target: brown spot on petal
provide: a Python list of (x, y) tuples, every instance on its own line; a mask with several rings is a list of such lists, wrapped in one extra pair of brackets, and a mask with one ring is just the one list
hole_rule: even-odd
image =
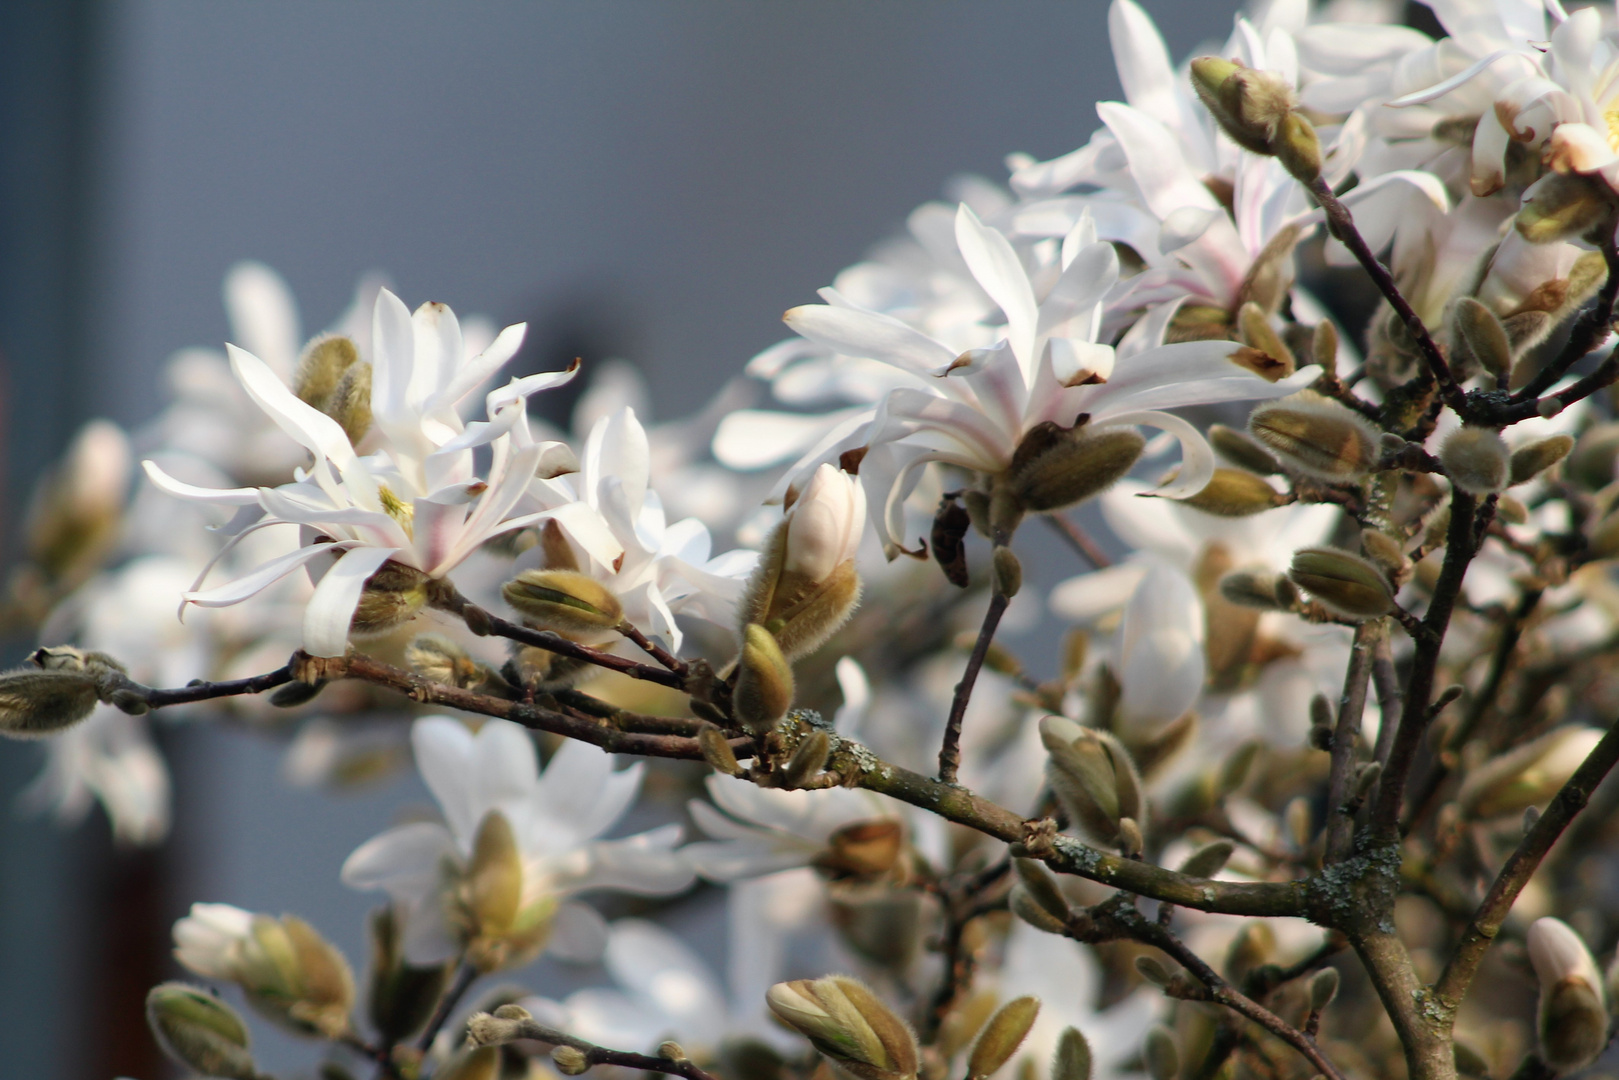
[(1273, 383), (1291, 373), (1290, 366), (1286, 362), (1258, 349), (1247, 346), (1239, 346), (1226, 358), (1231, 362)]

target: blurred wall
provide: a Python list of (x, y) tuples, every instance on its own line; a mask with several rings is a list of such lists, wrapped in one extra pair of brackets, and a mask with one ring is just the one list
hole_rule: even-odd
[[(232, 261), (258, 257), (288, 277), (312, 331), (338, 314), (362, 271), (385, 269), (410, 306), (429, 299), (535, 326), (523, 367), (619, 354), (644, 366), (660, 417), (689, 412), (755, 352), (785, 335), (778, 320), (961, 171), (1002, 179), (1006, 151), (1049, 156), (1077, 147), (1097, 125), (1093, 102), (1117, 95), (1103, 3), (1039, 0), (774, 3), (406, 3), (12, 2), (0, 18), (0, 330), (11, 521), (23, 487), (87, 416), (139, 424), (163, 403), (162, 363), (175, 348), (225, 339), (219, 280)], [(340, 858), (419, 792), (413, 779), (360, 798), (309, 797), (277, 781), (277, 747), (236, 732), (178, 731), (171, 735), (184, 819), (166, 854), (114, 859), (98, 823), (72, 835), (0, 815), (0, 1045), (9, 1075), (155, 1077), (160, 1069), (131, 1027), (86, 1027), (66, 1017), (130, 1018), (137, 988), (160, 978), (168, 924), (194, 898), (304, 914), (361, 957), (360, 918), (374, 900), (345, 892), (335, 878)], [(1230, 28), (1225, 5), (1147, 0), (1177, 57)], [(34, 747), (0, 745), (0, 799), (8, 800), (35, 764)], [(262, 1064), (289, 1071), (312, 1058), (271, 1039)]]

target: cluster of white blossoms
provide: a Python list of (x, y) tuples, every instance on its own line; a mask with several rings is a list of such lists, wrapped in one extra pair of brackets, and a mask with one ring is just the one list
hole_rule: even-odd
[[(523, 325), (495, 329), (367, 281), (332, 330), (305, 339), (287, 289), (267, 267), (243, 263), (225, 281), (234, 343), (174, 358), (172, 407), (136, 436), (93, 423), (39, 489), (7, 610), (46, 646), (0, 681), (0, 727), (51, 741), (27, 802), (75, 817), (99, 798), (123, 841), (154, 844), (167, 831), (169, 783), (148, 714), (243, 721), (292, 733), (287, 774), (301, 783), (355, 783), (412, 758), (442, 817), (388, 829), (329, 870), (378, 898), (365, 979), (303, 919), (202, 902), (173, 928), (181, 967), (229, 984), (274, 1022), (329, 1045), (329, 1071), (447, 1080), (643, 1069), (698, 1080), (809, 1080), (824, 1062), (861, 1080), (1556, 1076), (1588, 1068), (1606, 1051), (1619, 982), (1591, 953), (1616, 941), (1614, 794), (1600, 783), (1619, 757), (1619, 364), (1612, 338), (1619, 270), (1619, 27), (1611, 10), (1532, 0), (1430, 0), (1419, 31), (1396, 2), (1271, 0), (1236, 18), (1230, 39), (1177, 66), (1143, 6), (1112, 0), (1107, 21), (1124, 100), (1101, 102), (1089, 140), (1049, 162), (1013, 153), (1004, 183), (969, 177), (784, 320), (793, 336), (757, 355), (698, 418), (647, 426), (644, 389), (620, 362), (523, 375)], [(258, 1078), (245, 1022), (219, 997), (167, 982), (147, 1002), (153, 1031), (173, 1056), (204, 1075)], [(565, 995), (535, 980), (482, 992), (480, 980), (541, 958), (595, 967), (596, 985)], [(567, 431), (542, 422), (549, 392), (577, 377), (588, 382)], [(674, 933), (723, 906), (729, 932)]]

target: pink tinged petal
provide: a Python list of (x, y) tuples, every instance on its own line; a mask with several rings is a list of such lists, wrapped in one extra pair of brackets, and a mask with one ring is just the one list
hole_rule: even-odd
[(1000, 231), (984, 225), (964, 202), (958, 209), (956, 224), (957, 243), (971, 273), (988, 295), (1000, 306), (1008, 321), (1008, 338), (1023, 370), (1026, 386), (1033, 382), (1035, 336), (1038, 320), (1038, 307), (1023, 264), (1007, 239)]
[(1109, 416), (1105, 426), (1130, 425), (1144, 425), (1156, 427), (1175, 436), (1181, 445), (1182, 459), (1179, 470), (1173, 482), (1155, 489), (1154, 494), (1169, 498), (1185, 498), (1200, 492), (1213, 477), (1215, 465), (1213, 451), (1198, 431), (1183, 419), (1168, 413), (1153, 411), (1142, 411)]
[(347, 857), (339, 874), (345, 885), (358, 890), (382, 889), (400, 900), (418, 897), (435, 889), (439, 881), (443, 859), (456, 857), (456, 848), (449, 831), (438, 823), (420, 822), (393, 828), (364, 843)]
[(1178, 82), (1162, 37), (1150, 17), (1132, 0), (1114, 0), (1109, 9), (1108, 26), (1116, 66), (1127, 101), (1134, 107), (1166, 124), (1175, 124), (1181, 117)]
[(342, 656), (347, 649), (349, 626), (366, 580), (399, 549), (364, 547), (351, 550), (328, 571), (316, 587), (304, 610), (303, 637), (305, 651), (314, 656)]
[(335, 420), (297, 398), (260, 358), (228, 343), (226, 349), (233, 370), (249, 396), (284, 432), (319, 458), (328, 459), (341, 469), (348, 469), (357, 459), (347, 437)]
[(793, 330), (809, 340), (843, 355), (874, 359), (916, 374), (926, 374), (951, 361), (955, 354), (949, 348), (893, 317), (859, 309), (818, 305), (805, 305), (788, 310), (783, 321)]
[(474, 786), (476, 751), (473, 733), (457, 720), (442, 716), (421, 718), (412, 726), (411, 741), (417, 769), (439, 805), (456, 840), (468, 849), (479, 822), (479, 798)]
[(224, 284), (224, 302), (234, 335), (247, 350), (263, 358), (276, 374), (284, 378), (291, 377), (300, 349), (299, 318), (295, 302), (284, 280), (273, 270), (261, 262), (248, 261), (235, 264), (228, 272)]
[(206, 488), (185, 483), (172, 477), (153, 460), (146, 460), (141, 463), (147, 475), (155, 487), (172, 496), (197, 502), (228, 506), (247, 506), (259, 503), (259, 490), (254, 488), (218, 489)]
[(610, 930), (605, 920), (595, 909), (584, 903), (570, 901), (560, 904), (552, 924), (551, 936), (546, 945), (546, 953), (568, 963), (594, 963), (601, 960), (610, 940)]
[(213, 589), (188, 592), (185, 596), (185, 602), (203, 607), (222, 607), (238, 603), (256, 594), (311, 560), (352, 546), (351, 541), (337, 544), (324, 544), (305, 547), (264, 564), (248, 574)]

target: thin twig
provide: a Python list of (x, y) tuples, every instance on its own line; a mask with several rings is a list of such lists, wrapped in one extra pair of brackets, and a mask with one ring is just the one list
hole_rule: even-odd
[(1048, 524), (1084, 559), (1095, 569), (1102, 569), (1111, 566), (1113, 562), (1090, 535), (1076, 523), (1061, 513), (1043, 515)]
[(432, 1044), (453, 1010), (479, 976), (479, 970), (464, 958), (459, 965), (451, 985), (445, 991), (416, 1044), (417, 1049), (424, 1052), (431, 1048)]
[(671, 671), (684, 676), (687, 672), (687, 665), (660, 645), (649, 638), (626, 619), (617, 629), (634, 644)]
[(292, 666), (288, 665), (268, 673), (241, 679), (216, 682), (194, 681), (183, 688), (161, 689), (146, 687), (131, 680), (124, 683), (123, 688), (135, 692), (152, 709), (226, 697), (261, 693), (293, 681)]
[(1562, 833), (1587, 804), (1593, 792), (1619, 760), (1619, 721), (1615, 722), (1585, 760), (1564, 785), (1503, 866), (1470, 923), (1435, 987), (1436, 996), (1452, 1010), (1460, 1003), (1484, 955), (1510, 911), (1515, 900)]
[(946, 784), (955, 784), (960, 762), (960, 740), (963, 720), (977, 678), (986, 658), (997, 627), (1009, 604), (1009, 598), (996, 589), (992, 594), (981, 629), (961, 679), (956, 686), (939, 755), (939, 779)]
[(1388, 635), (1388, 623), (1384, 618), (1365, 621), (1356, 630), (1333, 736), (1328, 791), (1325, 863), (1329, 865), (1340, 861), (1349, 854), (1354, 822), (1353, 811), (1347, 809), (1357, 758), (1357, 749), (1376, 645)]
[(566, 1046), (582, 1052), (588, 1066), (610, 1065), (682, 1077), (686, 1080), (720, 1080), (688, 1059), (679, 1059), (608, 1049), (541, 1024), (531, 1018), (503, 1022), (510, 1025), (510, 1039), (528, 1039), (556, 1046)]
[(1386, 634), (1377, 644), (1374, 654), (1372, 677), (1377, 696), (1381, 718), (1378, 735), (1373, 753), (1374, 759), (1381, 765), (1386, 766), (1401, 709), (1402, 694), (1393, 657), (1391, 642)]

